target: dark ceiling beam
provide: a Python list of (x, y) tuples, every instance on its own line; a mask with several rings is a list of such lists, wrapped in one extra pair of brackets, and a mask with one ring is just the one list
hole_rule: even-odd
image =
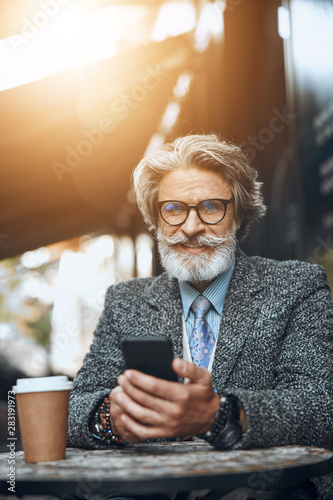
[(187, 37), (179, 37), (130, 52), (108, 61), (103, 61), (81, 71), (68, 71), (28, 85), (0, 93), (0, 107), (2, 114), (0, 129), (0, 166), (1, 172), (0, 195), (0, 258), (16, 255), (34, 248), (88, 232), (106, 230), (118, 233), (135, 233), (134, 219), (137, 215), (135, 205), (124, 205), (130, 186), (131, 172), (142, 156), (151, 136), (157, 129), (179, 74), (193, 66), (193, 54)]

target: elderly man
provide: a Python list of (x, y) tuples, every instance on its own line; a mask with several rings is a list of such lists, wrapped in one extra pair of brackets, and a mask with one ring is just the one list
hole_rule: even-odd
[[(288, 445), (292, 444), (325, 446), (333, 427), (333, 308), (329, 285), (323, 268), (303, 262), (279, 262), (259, 257), (248, 257), (239, 248), (252, 223), (265, 213), (258, 177), (240, 148), (213, 135), (189, 135), (164, 146), (157, 152), (141, 161), (134, 173), (134, 183), (139, 207), (148, 226), (156, 234), (161, 261), (166, 271), (156, 278), (137, 279), (110, 287), (106, 295), (105, 308), (95, 332), (94, 341), (77, 376), (71, 398), (69, 421), (69, 445), (90, 448), (102, 448), (144, 440), (196, 436), (206, 440), (218, 449), (234, 449)], [(172, 340), (174, 351), (173, 371), (187, 383), (168, 382), (133, 370), (125, 370), (120, 341), (127, 336), (147, 336), (167, 336)], [(104, 418), (110, 409), (110, 418)]]

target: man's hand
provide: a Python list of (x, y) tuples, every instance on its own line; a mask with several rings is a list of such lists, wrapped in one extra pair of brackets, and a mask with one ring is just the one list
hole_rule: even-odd
[(128, 370), (118, 378), (119, 386), (110, 392), (111, 416), (115, 430), (126, 442), (135, 442), (149, 439), (183, 437), (202, 433), (209, 429), (214, 420), (214, 416), (220, 405), (220, 399), (213, 389), (209, 372), (205, 369), (180, 359), (174, 359), (172, 366), (175, 372), (180, 376), (188, 379), (188, 383), (183, 384), (163, 380), (147, 375), (135, 370)]

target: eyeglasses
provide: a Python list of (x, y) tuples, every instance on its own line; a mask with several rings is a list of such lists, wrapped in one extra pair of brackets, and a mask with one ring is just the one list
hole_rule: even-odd
[(175, 226), (183, 224), (187, 219), (191, 209), (195, 210), (200, 220), (204, 223), (213, 225), (222, 221), (226, 213), (228, 204), (232, 203), (233, 198), (228, 200), (220, 199), (210, 199), (201, 201), (199, 204), (190, 206), (183, 202), (179, 201), (159, 201), (157, 204), (161, 217), (167, 224)]

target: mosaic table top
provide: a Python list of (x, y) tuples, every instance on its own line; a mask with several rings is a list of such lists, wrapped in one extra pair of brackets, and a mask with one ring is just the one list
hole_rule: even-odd
[[(283, 481), (304, 480), (313, 475), (322, 475), (333, 471), (333, 455), (331, 451), (318, 448), (292, 446), (263, 449), (231, 451), (218, 451), (203, 441), (167, 442), (141, 443), (120, 449), (104, 450), (90, 450), (67, 448), (66, 460), (25, 465), (23, 452), (16, 452), (16, 479), (18, 486), (22, 483), (26, 486), (37, 482), (41, 488), (52, 483), (72, 485), (90, 482), (96, 492), (103, 491), (103, 487), (117, 491), (135, 491), (141, 485), (145, 492), (152, 491), (155, 486), (161, 491), (182, 487), (191, 489), (222, 486), (228, 484), (228, 489), (237, 485), (255, 485), (256, 481), (263, 482), (262, 489)], [(4, 493), (4, 486), (8, 472), (8, 454), (2, 453), (0, 457), (0, 493)]]

